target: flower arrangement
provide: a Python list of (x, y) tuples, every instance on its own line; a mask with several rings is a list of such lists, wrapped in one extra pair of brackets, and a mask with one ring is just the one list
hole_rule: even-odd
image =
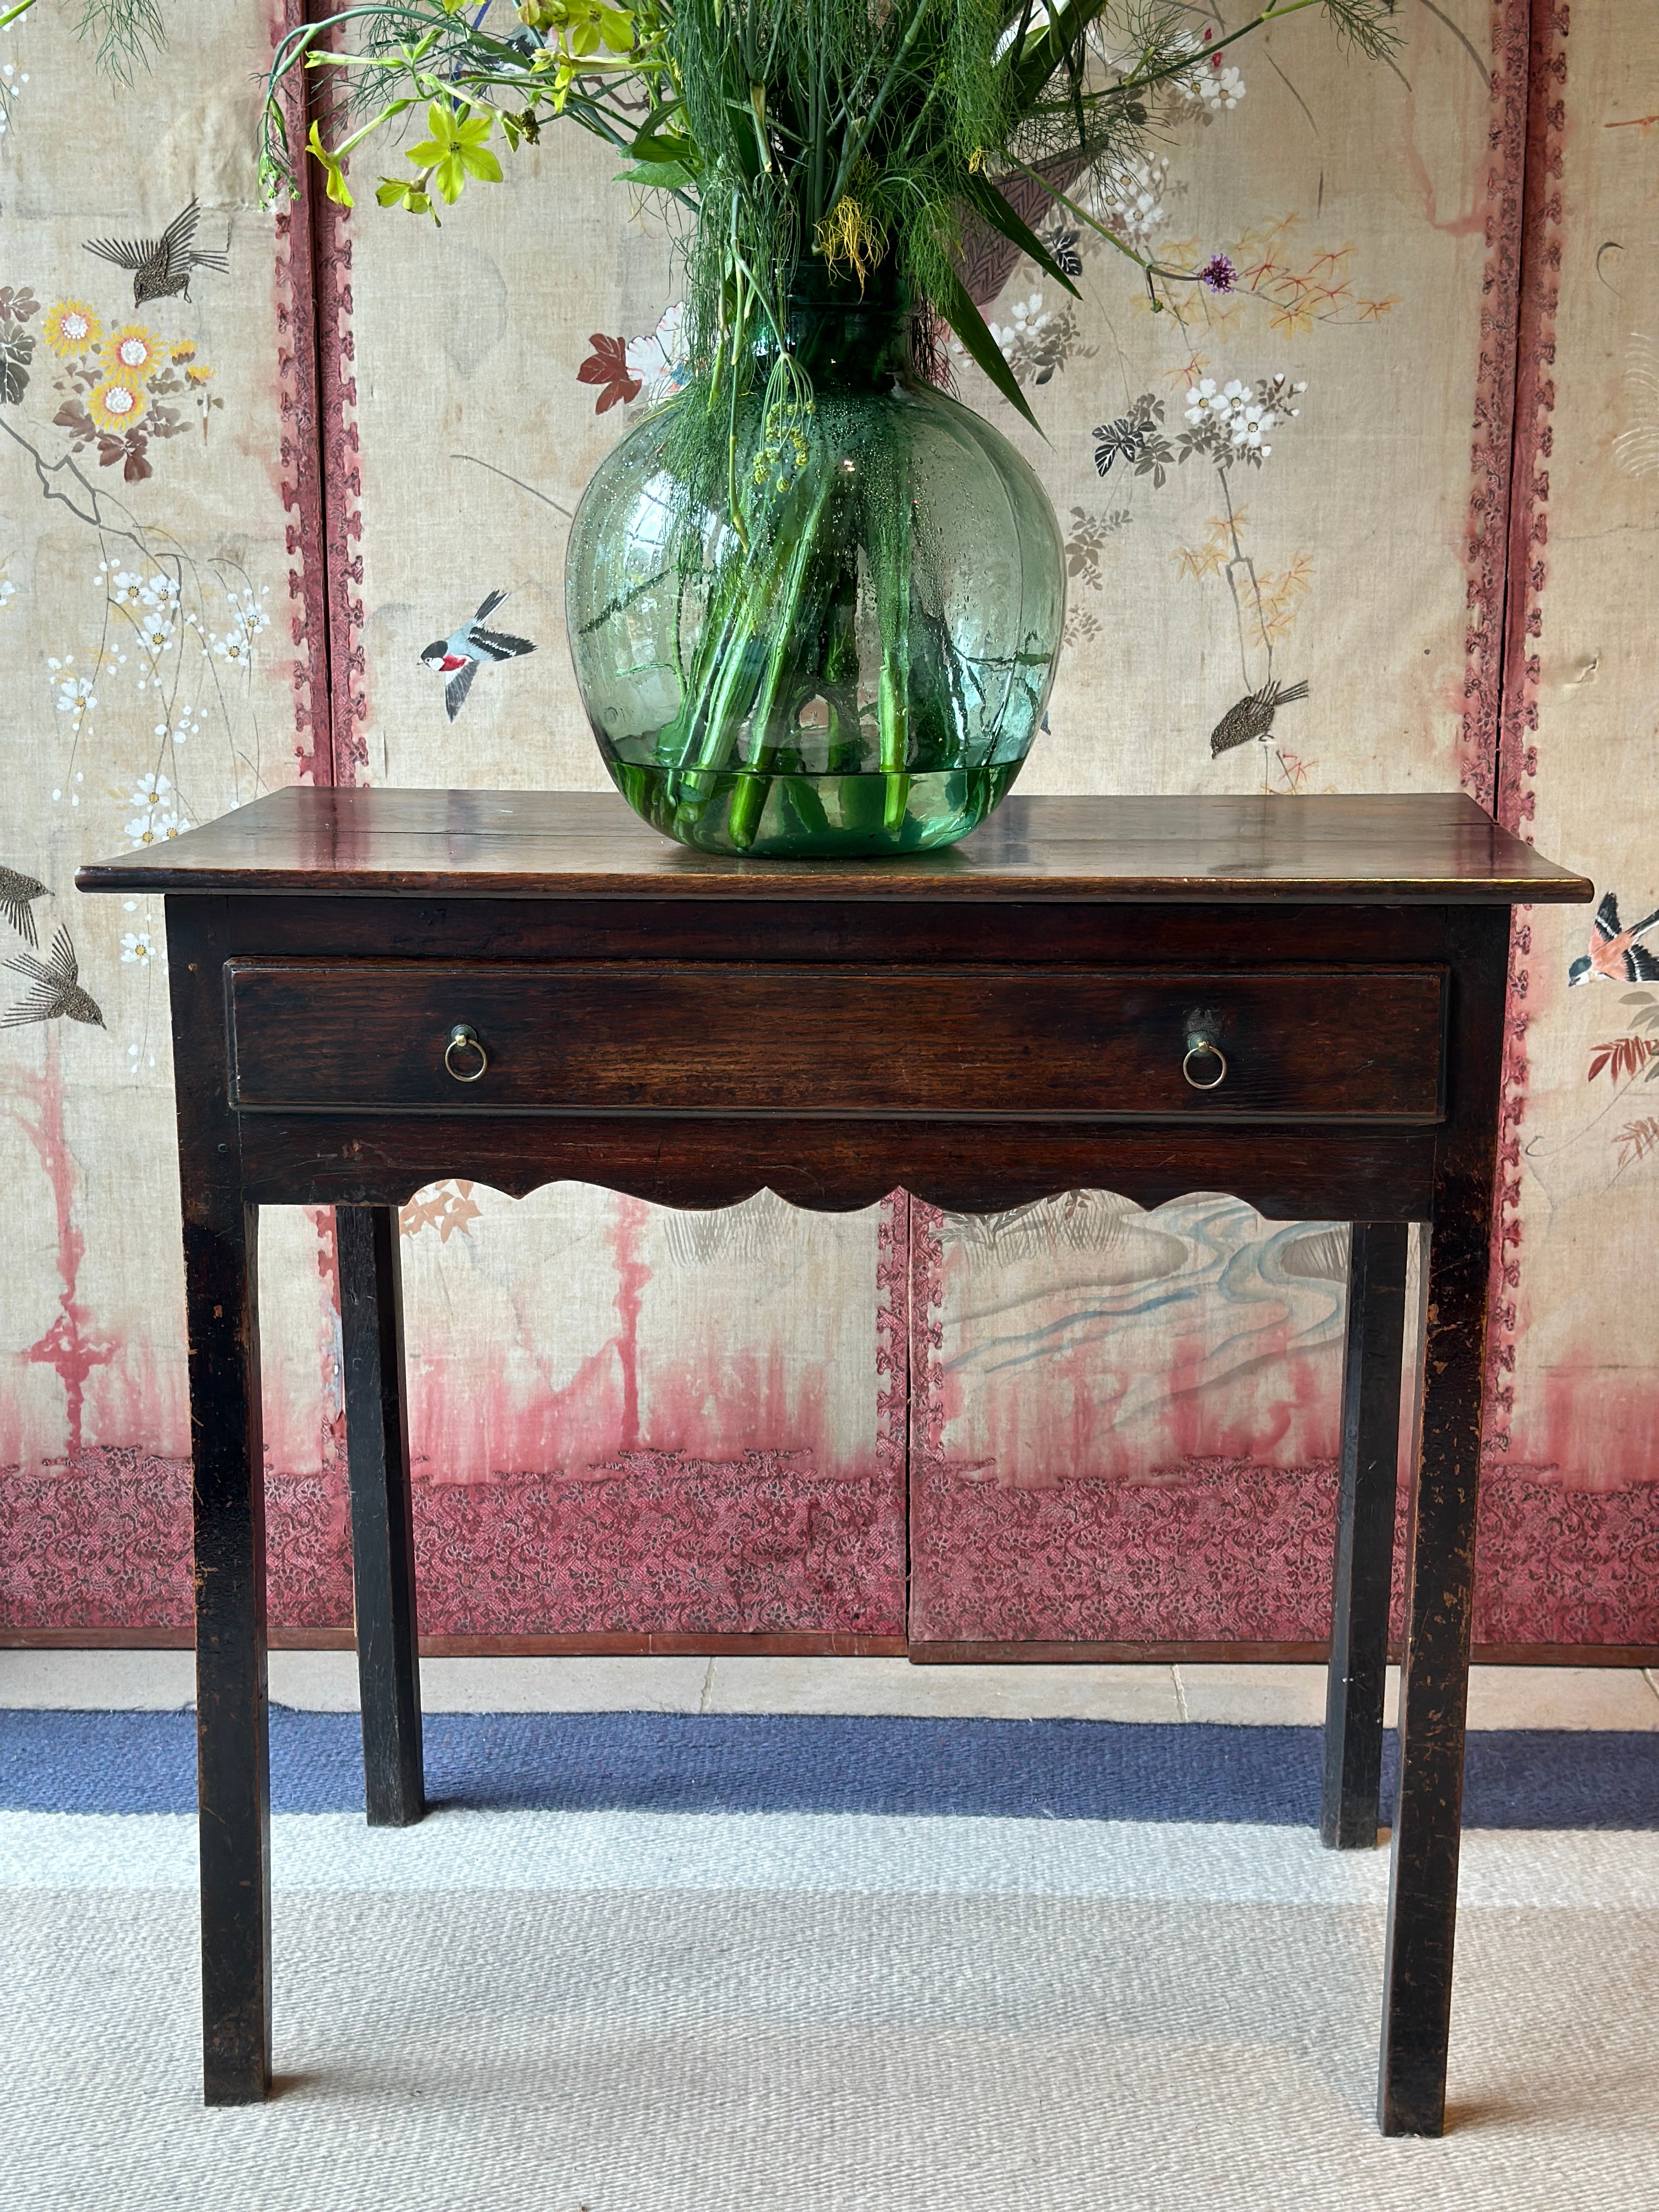
[(1019, 211), (1045, 202), (1109, 241), (1139, 272), (1158, 312), (1188, 283), (1231, 291), (1237, 274), (1223, 254), (1191, 270), (1164, 267), (1145, 247), (1146, 218), (1163, 170), (1153, 144), (1183, 112), (1223, 112), (1243, 95), (1228, 51), (1243, 40), (1316, 7), (1343, 40), (1378, 58), (1392, 46), (1395, 0), (1269, 0), (1235, 29), (1193, 28), (1194, 11), (1170, 0), (521, 0), (516, 10), (471, 0), (362, 0), (285, 37), (272, 68), (261, 165), (268, 197), (297, 189), (281, 89), (297, 71), (325, 72), (333, 79), (330, 133), (313, 124), (307, 142), (337, 202), (352, 204), (345, 163), (356, 149), (422, 108), (427, 134), (404, 149), (410, 172), (380, 177), (377, 200), (434, 219), (471, 183), (501, 179), (496, 145), (514, 153), (564, 118), (605, 141), (620, 156), (619, 180), (654, 199), (674, 228), (685, 258), (689, 388), (730, 419), (764, 345), (768, 409), (793, 412), (805, 403), (787, 331), (787, 303), (804, 268), (857, 285), (895, 278), (920, 313), (926, 357), (941, 360), (940, 325), (1028, 421), (1028, 400), (959, 275), (965, 235), (996, 233), (1074, 296), (1074, 275)]
[[(1025, 420), (1069, 343), (1067, 312), (1018, 301), (1007, 330), (986, 322), (967, 271), (1010, 249), (1074, 298), (1085, 226), (1133, 267), (1154, 313), (1180, 314), (1186, 287), (1222, 295), (1246, 289), (1230, 256), (1212, 249), (1175, 268), (1154, 253), (1168, 166), (1158, 146), (1183, 116), (1219, 117), (1245, 97), (1232, 48), (1310, 11), (1364, 55), (1388, 52), (1395, 0), (1253, 0), (1242, 22), (1167, 0), (356, 0), (289, 30), (275, 50), (264, 108), (260, 174), (268, 201), (296, 192), (308, 150), (335, 201), (349, 206), (362, 149), (395, 148), (374, 189), (380, 205), (433, 219), (559, 121), (572, 121), (614, 150), (620, 180), (663, 215), (685, 270), (679, 323), (651, 349), (600, 339), (578, 374), (611, 405), (654, 403), (601, 468), (573, 525), (566, 570), (569, 638), (586, 704), (613, 779), (636, 809), (675, 838), (721, 850), (883, 851), (950, 842), (998, 803), (1041, 727), (1062, 635), (1066, 554), (1045, 493), (1006, 441), (933, 391), (969, 359)], [(144, 440), (173, 430), (174, 386), (210, 410), (205, 366), (168, 360), (144, 325), (106, 326), (83, 302), (60, 302), (41, 330), (64, 379), (59, 423), (131, 477), (145, 471)], [(1097, 466), (1153, 471), (1200, 454), (1219, 472), (1261, 465), (1294, 400), (1283, 381), (1214, 391), (1196, 370), (1182, 427), (1165, 431), (1158, 399), (1098, 432)], [(163, 0), (82, 0), (106, 46), (141, 51), (162, 28)], [(0, 360), (0, 375), (27, 378), (27, 333)]]
[[(1394, 0), (1270, 0), (1231, 31), (1170, 0), (363, 0), (289, 33), (276, 50), (266, 106), (262, 173), (269, 197), (299, 190), (292, 112), (309, 109), (308, 147), (336, 202), (350, 205), (359, 153), (416, 128), (374, 189), (380, 204), (434, 219), (558, 120), (572, 121), (615, 149), (620, 179), (663, 213), (685, 266), (677, 372), (657, 407), (601, 467), (574, 523), (566, 566), (570, 641), (586, 705), (614, 781), (639, 812), (680, 841), (723, 851), (873, 852), (951, 842), (998, 803), (1041, 727), (1064, 623), (1064, 547), (1036, 478), (994, 431), (921, 398), (963, 356), (1034, 425), (1026, 391), (1050, 376), (1065, 336), (1038, 300), (1015, 304), (1009, 331), (986, 323), (964, 275), (975, 253), (1000, 242), (1075, 298), (1079, 226), (1098, 233), (1135, 269), (1156, 313), (1179, 312), (1183, 286), (1232, 292), (1238, 273), (1218, 251), (1177, 270), (1152, 253), (1166, 166), (1156, 143), (1184, 114), (1220, 115), (1244, 96), (1231, 51), (1243, 38), (1316, 9), (1340, 37), (1372, 56), (1388, 51)], [(1287, 395), (1241, 387), (1194, 397), (1179, 449), (1259, 466)], [(645, 392), (647, 364), (602, 338), (580, 373), (610, 407)], [(1102, 432), (1139, 465), (1157, 425), (1137, 421)]]

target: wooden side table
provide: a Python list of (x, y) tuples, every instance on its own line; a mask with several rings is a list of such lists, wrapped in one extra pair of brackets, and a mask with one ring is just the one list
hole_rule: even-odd
[(256, 1243), (261, 1204), (333, 1204), (339, 1225), (356, 1607), (370, 1820), (402, 1824), (423, 1811), (413, 1558), (395, 1208), (425, 1182), (461, 1175), (515, 1194), (571, 1177), (671, 1205), (721, 1206), (768, 1187), (798, 1206), (865, 1207), (897, 1185), (951, 1210), (994, 1211), (1076, 1187), (1107, 1188), (1149, 1206), (1194, 1188), (1228, 1190), (1268, 1216), (1355, 1223), (1322, 1834), (1336, 1846), (1375, 1842), (1407, 1224), (1431, 1224), (1425, 1377), (1407, 1564), (1407, 1610), (1378, 2102), (1385, 2132), (1438, 2134), (1443, 2122), (1492, 1200), (1511, 904), (1590, 899), (1593, 889), (1505, 833), (1466, 797), (1012, 800), (966, 845), (913, 860), (829, 865), (720, 860), (669, 846), (604, 796), (290, 788), (169, 843), (82, 871), (82, 890), (166, 893), (184, 1218), (193, 1449), (206, 2100), (256, 2101), (269, 2090), (270, 1995), (264, 1569)]

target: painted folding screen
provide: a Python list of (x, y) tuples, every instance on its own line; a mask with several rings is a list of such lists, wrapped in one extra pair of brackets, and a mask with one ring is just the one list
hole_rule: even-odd
[(1518, 368), (1507, 663), (1498, 795), (1501, 818), (1595, 876), (1603, 902), (1592, 927), (1581, 910), (1522, 915), (1516, 934), (1508, 1118), (1494, 1290), (1497, 1322), (1486, 1526), (1488, 1552), (1504, 1564), (1486, 1595), (1486, 1632), (1503, 1638), (1650, 1643), (1659, 1635), (1659, 1369), (1655, 1231), (1659, 1214), (1659, 796), (1651, 766), (1659, 720), (1659, 665), (1653, 616), (1659, 578), (1659, 21), (1637, 0), (1606, 6), (1536, 6)]
[[(1650, 1644), (1659, 1632), (1652, 1232), (1659, 1127), (1659, 886), (1652, 873), (1653, 550), (1659, 467), (1659, 325), (1652, 315), (1658, 32), (1638, 0), (1569, 9), (1539, 4), (1414, 9), (1404, 85), (1296, 66), (1249, 74), (1273, 118), (1269, 185), (1249, 212), (1280, 219), (1266, 248), (1241, 243), (1236, 259), (1273, 262), (1266, 340), (1307, 394), (1249, 491), (1243, 532), (1237, 477), (1200, 535), (1198, 489), (1137, 470), (1135, 497), (1073, 509), (1074, 603), (1109, 624), (1086, 694), (1089, 648), (1072, 655), (1053, 717), (1067, 753), (1038, 756), (1035, 772), (1071, 787), (1236, 788), (1245, 749), (1210, 769), (1202, 734), (1234, 684), (1309, 680), (1309, 702), (1274, 719), (1273, 787), (1381, 790), (1461, 782), (1507, 823), (1612, 889), (1593, 932), (1578, 911), (1519, 915), (1515, 936), (1475, 1638), (1488, 1645)], [(1145, 1215), (1097, 1194), (986, 1225), (915, 1214), (914, 1637), (960, 1640), (1309, 1639), (1326, 1626), (1344, 1240), (1200, 1195)], [(1078, 412), (1136, 417), (1128, 395), (1186, 380), (1171, 332), (1114, 319), (1111, 397)], [(1094, 550), (1108, 525), (1139, 549), (1127, 644), (1094, 585)], [(1242, 301), (1192, 368), (1248, 381), (1261, 365), (1262, 324)], [(1216, 242), (1237, 210), (1192, 168), (1176, 227)], [(1102, 727), (1133, 733), (1098, 763), (1085, 741)]]
[[(315, 435), (296, 369), (308, 327), (309, 283), (302, 238), (254, 208), (251, 143), (269, 27), (262, 9), (169, 4), (177, 59), (124, 93), (96, 72), (65, 11), (42, 6), (0, 34), (0, 635), (7, 799), (0, 822), (0, 941), (8, 1025), (0, 1029), (0, 1146), (7, 1245), (0, 1308), (0, 1622), (24, 1630), (189, 1624), (187, 1403), (164, 940), (160, 902), (77, 900), (71, 879), (83, 858), (157, 840), (315, 769), (307, 633), (320, 619), (301, 554), (298, 520), (315, 477)], [(270, 1307), (267, 1361), (276, 1604), (305, 1618), (319, 1565), (329, 1581), (344, 1526), (331, 1462), (337, 1407), (319, 1401), (319, 1364), (332, 1340), (331, 1298), (314, 1223), (287, 1214), (269, 1224), (267, 1264), (289, 1288)], [(187, 290), (137, 301), (135, 274), (87, 245), (156, 240), (198, 201)]]
[[(42, 496), (30, 455), (7, 441), (0, 635), (20, 718), (21, 818), (1, 861), (58, 894), (31, 904), (45, 960), (60, 910), (108, 1031), (58, 1018), (4, 1033), (21, 1261), (6, 1301), (4, 1620), (57, 1627), (188, 1621), (181, 1321), (155, 918), (73, 902), (74, 860), (299, 774), (373, 782), (600, 787), (565, 655), (560, 580), (568, 514), (601, 453), (675, 373), (674, 266), (592, 146), (562, 131), (432, 228), (377, 210), (316, 210), (317, 347), (312, 351), (306, 204), (276, 229), (251, 206), (252, 76), (268, 46), (262, 9), (173, 6), (192, 56), (189, 122), (166, 75), (116, 100), (49, 15), (11, 34), (0, 175), (11, 330), (35, 338), (28, 387), (0, 418), (53, 463), (73, 441), (74, 332), (50, 311), (78, 301), (106, 338), (135, 319), (165, 344), (173, 389), (145, 386), (152, 476), (118, 488), (140, 524), (131, 556)], [(902, 1632), (908, 1443), (913, 1629), (930, 1638), (1306, 1641), (1323, 1631), (1343, 1237), (1200, 1194), (1150, 1217), (1090, 1193), (997, 1224), (953, 1223), (900, 1200), (852, 1220), (794, 1216), (767, 1200), (731, 1216), (672, 1216), (574, 1188), (520, 1203), (452, 1182), (404, 1212), (424, 1626), (449, 1634)], [(1036, 441), (960, 362), (961, 389), (1019, 440), (1051, 488), (1066, 538), (1072, 606), (1066, 662), (1027, 788), (1085, 791), (1467, 787), (1495, 800), (1506, 541), (1522, 545), (1512, 635), (1556, 618), (1561, 553), (1544, 551), (1555, 441), (1578, 440), (1587, 513), (1644, 514), (1640, 251), (1591, 252), (1636, 214), (1652, 163), (1647, 124), (1613, 112), (1637, 0), (1613, 0), (1593, 32), (1540, 10), (1516, 508), (1508, 480), (1528, 117), (1527, 8), (1413, 1), (1396, 72), (1346, 64), (1304, 21), (1267, 33), (1109, 213), (1170, 260), (1226, 252), (1239, 292), (1156, 320), (1107, 249), (1075, 225), (1080, 306), (1022, 266), (984, 262), (975, 279), (1048, 434)], [(1498, 1254), (1499, 1404), (1483, 1553), (1483, 1634), (1507, 1642), (1654, 1640), (1641, 1565), (1651, 1493), (1632, 1445), (1656, 1380), (1637, 1316), (1650, 1304), (1642, 1013), (1604, 978), (1567, 998), (1568, 921), (1540, 948), (1518, 939), (1510, 1187)], [(1640, 705), (1640, 528), (1577, 558), (1593, 694), (1516, 651), (1502, 762), (1505, 811), (1536, 803), (1545, 843), (1614, 884), (1639, 922), (1644, 806), (1626, 763)], [(295, 1212), (266, 1226), (268, 1413), (277, 1617), (316, 1627), (349, 1619), (329, 1222)], [(198, 191), (201, 246), (230, 259), (143, 319), (84, 239), (162, 225)], [(482, 674), (453, 717), (420, 653), (500, 592), (496, 620), (533, 649)], [(1182, 445), (1229, 386), (1276, 419), (1230, 468)], [(1594, 1192), (1547, 1181), (1538, 1132), (1571, 1137), (1616, 1096)], [(170, 619), (164, 714), (122, 623)], [(1557, 697), (1583, 767), (1547, 798)], [(96, 422), (79, 465), (100, 488), (124, 476)], [(1564, 1409), (1619, 1389), (1624, 1416), (1570, 1431)], [(1583, 1267), (1591, 1216), (1606, 1220), (1614, 1267)]]

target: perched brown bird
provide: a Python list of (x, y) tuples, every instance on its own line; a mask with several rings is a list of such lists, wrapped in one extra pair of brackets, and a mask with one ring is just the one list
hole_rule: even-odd
[(1227, 711), (1211, 733), (1210, 744), (1212, 759), (1253, 739), (1266, 740), (1272, 729), (1278, 707), (1304, 700), (1310, 695), (1306, 680), (1285, 689), (1271, 678), (1259, 690), (1243, 698)]
[(198, 266), (224, 272), (228, 268), (226, 255), (197, 251), (192, 244), (199, 215), (198, 201), (194, 197), (187, 207), (171, 222), (159, 240), (123, 240), (104, 239), (83, 242), (86, 251), (134, 272), (134, 306), (142, 307), (148, 301), (180, 294), (188, 301), (191, 275)]
[(5, 961), (5, 967), (33, 981), (33, 988), (4, 1016), (0, 1026), (15, 1026), (64, 1018), (101, 1028), (105, 1026), (100, 1007), (78, 982), (78, 964), (68, 927), (59, 925), (45, 962), (26, 953)]
[(46, 886), (35, 879), (0, 866), (0, 912), (33, 949), (39, 944), (37, 932), (31, 901), (46, 894)]

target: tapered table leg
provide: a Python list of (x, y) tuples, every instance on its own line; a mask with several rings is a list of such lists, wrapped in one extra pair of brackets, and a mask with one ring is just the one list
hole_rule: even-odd
[(1400, 1779), (1394, 1826), (1377, 2116), (1384, 2134), (1438, 2136), (1443, 2130), (1455, 1933), (1485, 1372), (1488, 1286), (1509, 939), (1509, 915), (1465, 909), (1454, 917), (1449, 932), (1455, 960), (1449, 1030), (1448, 1115), (1439, 1147), (1429, 1251), (1421, 1435), (1406, 1547), (1406, 1617), (1400, 1715)]
[(258, 1212), (243, 1201), (239, 1124), (228, 1104), (222, 989), (228, 934), (224, 901), (167, 899), (166, 908), (179, 1134), (191, 1441), (204, 2100), (212, 2106), (256, 2102), (267, 2094), (270, 2076), (271, 1984), (264, 1498), (258, 1299)]
[(1392, 1222), (1352, 1224), (1343, 1393), (1342, 1450), (1325, 1730), (1320, 1835), (1324, 1844), (1338, 1849), (1374, 1848), (1377, 1837), (1384, 1692), (1398, 1464), (1408, 1225)]
[(417, 1823), (425, 1812), (417, 1642), (416, 1576), (404, 1376), (398, 1218), (391, 1207), (343, 1206), (335, 1208), (343, 1348), (343, 1380), (352, 1521), (356, 1628), (358, 1650), (368, 1824), (398, 1826)]
[(240, 1200), (193, 1191), (185, 1175), (185, 1250), (192, 1437), (204, 2100), (213, 2106), (258, 2102), (268, 2092), (270, 2071), (270, 1929), (264, 1510), (257, 1300), (257, 1212)]

